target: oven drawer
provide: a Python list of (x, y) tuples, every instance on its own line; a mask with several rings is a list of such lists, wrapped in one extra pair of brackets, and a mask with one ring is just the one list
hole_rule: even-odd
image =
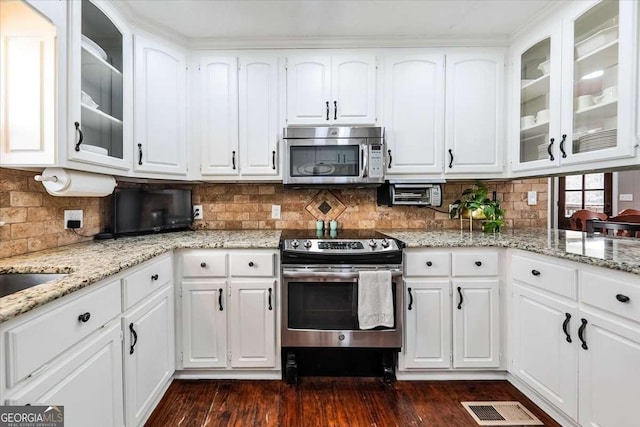
[(450, 272), (450, 254), (447, 252), (430, 252), (421, 251), (417, 252), (405, 252), (405, 274), (407, 277), (420, 276), (449, 276)]
[(230, 253), (230, 276), (257, 277), (271, 277), (275, 276), (275, 254), (271, 252), (267, 253), (253, 252), (244, 252), (240, 253)]
[(452, 276), (455, 277), (480, 276), (498, 276), (498, 254), (495, 252), (466, 252), (462, 253), (452, 253)]

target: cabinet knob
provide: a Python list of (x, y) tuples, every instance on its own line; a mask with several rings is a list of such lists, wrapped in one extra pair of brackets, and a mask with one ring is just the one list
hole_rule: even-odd
[(427, 261), (426, 264), (429, 268), (430, 267), (434, 264), (430, 261)]
[(482, 262), (480, 261), (475, 261), (475, 265), (479, 267), (482, 266)]
[(627, 296), (622, 294), (618, 294), (617, 293), (616, 298), (619, 302), (626, 303), (630, 301), (630, 298)]
[(531, 272), (532, 275), (536, 276), (540, 276), (541, 274), (541, 272), (537, 270), (533, 269)]
[(254, 262), (250, 261), (248, 264), (249, 267), (253, 267), (255, 265)]
[(158, 274), (155, 274), (151, 276), (151, 279), (155, 281), (158, 280), (159, 276)]
[(201, 262), (200, 265), (203, 269), (204, 268), (207, 266), (206, 262)]
[(85, 323), (90, 319), (90, 315), (89, 311), (78, 316), (79, 323), (80, 322)]

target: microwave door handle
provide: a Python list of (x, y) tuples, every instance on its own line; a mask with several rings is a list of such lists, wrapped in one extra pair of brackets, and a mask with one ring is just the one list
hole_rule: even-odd
[(367, 157), (368, 157), (365, 152), (367, 148), (365, 145), (361, 145), (361, 166), (362, 164), (361, 174), (360, 174), (362, 178), (367, 177), (368, 173), (367, 166), (368, 168), (367, 161)]

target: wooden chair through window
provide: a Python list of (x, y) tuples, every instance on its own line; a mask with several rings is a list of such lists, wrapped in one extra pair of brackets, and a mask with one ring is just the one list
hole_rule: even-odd
[(618, 213), (618, 216), (635, 215), (640, 215), (640, 210), (636, 209), (625, 209)]
[(586, 220), (591, 219), (599, 219), (605, 221), (608, 217), (606, 214), (588, 210), (578, 210), (572, 214), (569, 220), (570, 224), (571, 230), (581, 231), (586, 232)]

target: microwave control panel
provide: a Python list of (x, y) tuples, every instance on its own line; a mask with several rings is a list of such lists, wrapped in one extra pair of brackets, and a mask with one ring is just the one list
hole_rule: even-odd
[(370, 145), (369, 150), (369, 157), (368, 176), (372, 178), (379, 178), (383, 177), (384, 158), (383, 153), (382, 145)]

